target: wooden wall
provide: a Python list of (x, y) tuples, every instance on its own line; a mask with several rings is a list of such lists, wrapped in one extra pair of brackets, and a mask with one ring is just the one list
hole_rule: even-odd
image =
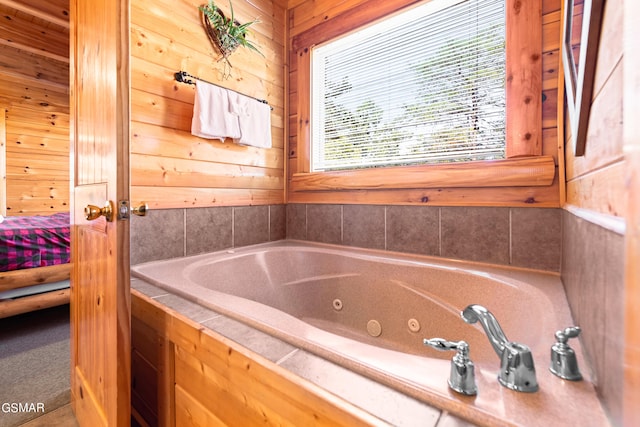
[[(637, 164), (633, 165), (632, 145), (637, 144), (637, 63), (628, 63), (628, 58), (637, 58), (638, 43), (624, 42), (623, 30), (628, 31), (627, 38), (634, 33), (639, 15), (631, 16), (632, 2), (621, 0), (606, 1), (601, 27), (598, 54), (584, 156), (576, 157), (569, 132), (570, 124), (567, 116), (566, 168), (567, 198), (565, 203), (562, 277), (575, 321), (584, 327), (583, 347), (594, 372), (596, 389), (614, 425), (637, 425), (640, 418), (638, 407), (638, 353), (640, 334), (637, 321), (637, 304), (640, 299), (638, 290), (637, 215)], [(623, 28), (634, 21), (630, 28)]]
[[(245, 1), (237, 0), (233, 2), (235, 16), (241, 23), (258, 18), (262, 22), (252, 27), (250, 38), (266, 56), (261, 56), (245, 48), (238, 49), (230, 58), (232, 65), (230, 78), (222, 79), (223, 64), (218, 53), (212, 46), (202, 25), (198, 6), (207, 2), (203, 0), (131, 0), (131, 7), (131, 203), (146, 201), (152, 209), (236, 205), (278, 204), (284, 202), (284, 128), (285, 106), (284, 52), (286, 7), (283, 2), (269, 0)], [(267, 100), (273, 108), (271, 117), (273, 148), (261, 149), (194, 137), (190, 134), (195, 86), (176, 82), (173, 75), (180, 70), (245, 94)], [(222, 10), (228, 13), (228, 2), (218, 1)]]
[(298, 377), (272, 362), (169, 308), (133, 289), (132, 294), (132, 362), (133, 366), (132, 401), (134, 417), (151, 425), (188, 427), (193, 426), (366, 426), (383, 425), (382, 421), (314, 384)]
[(0, 147), (0, 158), (6, 151), (6, 193), (1, 189), (0, 198), (6, 203), (6, 215), (33, 215), (69, 211), (69, 0), (51, 0), (44, 3), (38, 0), (21, 0), (13, 2), (0, 2), (0, 58), (0, 113), (6, 117), (6, 133), (0, 139), (6, 141), (6, 147)]
[[(598, 213), (620, 217), (625, 216), (627, 199), (625, 192), (624, 177), (624, 169), (622, 104), (623, 94), (623, 50), (622, 27), (623, 11), (622, 0), (612, 0), (607, 2), (602, 25), (591, 110), (590, 114), (585, 155), (580, 157), (575, 157), (573, 144), (568, 137), (566, 144), (566, 160), (567, 204)], [(567, 137), (570, 125), (567, 117)]]
[[(557, 166), (556, 179), (550, 187), (442, 188), (366, 191), (310, 192), (288, 192), (288, 201), (300, 203), (358, 203), (381, 204), (422, 204), (425, 199), (438, 205), (476, 205), (556, 207), (560, 206), (564, 188), (560, 185), (563, 174), (561, 153), (559, 159), (559, 149), (563, 142), (558, 136), (557, 112), (559, 53), (561, 20), (560, 11), (561, 0), (542, 0), (543, 28), (543, 62), (542, 66), (543, 78), (542, 155), (553, 156)], [(294, 38), (322, 23), (368, 2), (372, 8), (376, 7), (376, 0), (352, 0), (348, 1), (330, 0), (319, 2), (311, 0), (289, 0), (289, 45), (290, 49)], [(297, 137), (299, 116), (296, 108), (298, 97), (305, 96), (296, 92), (299, 71), (296, 65), (296, 52), (289, 51), (290, 72), (289, 77), (289, 115), (288, 178), (291, 182), (292, 175), (298, 171), (298, 142)]]

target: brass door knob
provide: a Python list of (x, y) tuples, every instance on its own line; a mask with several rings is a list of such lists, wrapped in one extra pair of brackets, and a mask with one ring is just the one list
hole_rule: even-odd
[(135, 207), (133, 207), (131, 211), (134, 215), (141, 216), (146, 216), (146, 214), (148, 210), (148, 206), (145, 202), (141, 202), (139, 206)]
[(107, 221), (110, 222), (113, 220), (113, 215), (114, 211), (112, 202), (107, 201), (102, 209), (94, 205), (87, 205), (84, 210), (85, 218), (90, 221), (94, 220), (100, 217), (100, 216), (104, 216)]

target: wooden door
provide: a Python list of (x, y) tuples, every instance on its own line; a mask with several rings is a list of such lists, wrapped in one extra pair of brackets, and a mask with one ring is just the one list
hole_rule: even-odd
[(85, 206), (92, 205), (102, 208), (109, 200), (114, 209), (129, 198), (129, 23), (128, 0), (71, 0), (71, 65), (71, 133), (72, 225), (71, 322), (71, 385), (72, 405), (80, 426), (127, 426), (130, 421), (130, 310), (129, 279), (129, 222), (125, 219), (118, 219), (115, 211), (111, 222), (103, 215), (92, 221), (85, 220)]

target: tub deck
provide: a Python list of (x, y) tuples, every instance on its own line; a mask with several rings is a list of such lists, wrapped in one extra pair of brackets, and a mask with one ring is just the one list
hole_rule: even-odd
[[(416, 333), (394, 331), (391, 335), (409, 335), (408, 344), (396, 343), (391, 338), (379, 346), (380, 340), (346, 324), (333, 322), (336, 309), (315, 311), (308, 315), (290, 308), (288, 313), (262, 304), (247, 284), (264, 283), (296, 283), (309, 282), (295, 277), (291, 280), (282, 280), (279, 275), (283, 272), (291, 273), (292, 267), (286, 264), (279, 272), (265, 268), (268, 250), (288, 248), (297, 252), (329, 250), (331, 257), (343, 249), (332, 246), (292, 242), (276, 242), (232, 251), (144, 264), (133, 268), (134, 275), (165, 290), (251, 326), (389, 387), (398, 392), (480, 424), (551, 425), (587, 425), (600, 426), (608, 424), (594, 390), (577, 339), (573, 341), (586, 382), (566, 382), (548, 372), (549, 352), (555, 330), (569, 326), (571, 321), (561, 283), (556, 275), (423, 257), (401, 256), (389, 261), (387, 252), (354, 249), (346, 263), (349, 272), (373, 260), (392, 265), (395, 270), (393, 277), (405, 285), (411, 281), (406, 272), (415, 279), (425, 275), (411, 270), (428, 266), (431, 277), (440, 275), (445, 282), (437, 292), (430, 288), (430, 298), (437, 300), (438, 319), (445, 319), (444, 323), (420, 318), (421, 330)], [(480, 303), (491, 309), (501, 323), (508, 337), (531, 346), (534, 356), (541, 391), (535, 393), (517, 393), (499, 385), (496, 377), (499, 361), (483, 332), (476, 326), (467, 325), (455, 315), (458, 308), (470, 303)], [(479, 394), (474, 397), (461, 396), (446, 387), (451, 355), (422, 347), (422, 337), (441, 336), (452, 340), (465, 339), (471, 343), (471, 356), (475, 363)], [(335, 291), (326, 294), (297, 294), (290, 285), (287, 290), (294, 300), (313, 301), (324, 298), (331, 304)], [(232, 262), (225, 266), (223, 261), (238, 261), (250, 253), (260, 259), (258, 272)], [(225, 294), (238, 286), (238, 280), (231, 284), (221, 279), (230, 276), (232, 271), (244, 271), (241, 281), (243, 296)], [(222, 292), (200, 283), (203, 276), (225, 283)], [(314, 266), (304, 263), (306, 272), (326, 266), (328, 257)], [(405, 309), (405, 305), (391, 297), (394, 314)], [(497, 280), (506, 292), (499, 294), (489, 286)], [(355, 296), (362, 300), (363, 289), (347, 281), (355, 291)], [(455, 287), (445, 280), (464, 272)], [(414, 296), (426, 290), (411, 288), (409, 294)], [(381, 287), (374, 294), (389, 300)], [(289, 306), (291, 301), (276, 301), (273, 305)], [(515, 313), (507, 311), (512, 304), (521, 308)], [(381, 273), (369, 266), (369, 273), (377, 277)], [(344, 311), (352, 299), (341, 293), (345, 301)], [(522, 299), (511, 304), (515, 295)], [(311, 277), (318, 278), (324, 275), (312, 273)], [(369, 306), (378, 305), (374, 297)], [(460, 287), (471, 292), (459, 292)]]

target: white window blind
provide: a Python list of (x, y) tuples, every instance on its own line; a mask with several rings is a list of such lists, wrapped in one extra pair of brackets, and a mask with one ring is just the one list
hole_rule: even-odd
[(505, 158), (505, 0), (433, 0), (425, 4), (313, 49), (312, 58), (312, 119), (311, 170), (317, 171)]

